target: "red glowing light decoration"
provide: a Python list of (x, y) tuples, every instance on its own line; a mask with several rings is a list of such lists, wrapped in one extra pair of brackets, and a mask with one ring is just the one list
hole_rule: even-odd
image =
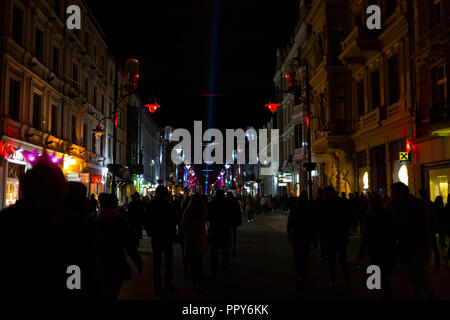
[(269, 99), (269, 103), (265, 105), (265, 106), (269, 108), (272, 113), (274, 113), (276, 110), (280, 105), (279, 103), (271, 103)]
[(410, 153), (415, 151), (415, 147), (407, 138), (406, 140), (406, 152)]
[(116, 120), (114, 120), (115, 124), (115, 127), (119, 126), (118, 125), (118, 121), (120, 117), (116, 112), (114, 119)]
[(147, 107), (149, 109), (150, 113), (154, 113), (159, 107), (160, 109), (160, 105), (156, 102), (156, 99), (154, 104), (146, 104), (145, 107)]
[(285, 75), (286, 80), (287, 79), (291, 78), (290, 77), (290, 76), (287, 72)]
[(310, 117), (308, 113), (306, 115), (305, 113), (305, 118), (307, 129), (309, 129), (310, 125)]
[(9, 142), (5, 145), (3, 141), (0, 141), (0, 155), (4, 155), (5, 158), (8, 159), (10, 155), (16, 152), (15, 148), (13, 147), (11, 143), (9, 143)]

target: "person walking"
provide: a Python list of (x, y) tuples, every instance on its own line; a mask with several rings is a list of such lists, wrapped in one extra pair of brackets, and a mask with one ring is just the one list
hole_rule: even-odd
[(98, 202), (95, 196), (95, 194), (91, 194), (89, 200), (89, 212), (92, 217), (97, 217), (98, 209)]
[[(438, 218), (439, 202), (439, 198), (437, 205), (429, 200), (429, 191), (423, 188), (419, 190), (419, 197), (423, 200), (429, 214), (429, 223), (431, 242), (431, 246), (434, 258), (434, 262), (436, 269), (440, 269), (440, 260), (441, 260), (438, 242), (437, 236), (438, 236), (439, 225)], [(443, 202), (442, 205), (443, 207)]]
[(125, 252), (128, 252), (138, 270), (138, 274), (142, 272), (142, 260), (136, 257), (135, 253), (131, 248), (129, 241), (129, 233), (127, 223), (123, 216), (118, 212), (118, 200), (114, 194), (101, 193), (99, 197), (100, 210), (97, 222), (100, 234), (102, 250), (105, 288), (107, 293), (107, 299), (114, 300), (118, 298), (123, 282), (131, 279), (132, 272), (131, 268), (126, 259)]
[(252, 196), (248, 196), (246, 200), (246, 207), (248, 218), (248, 222), (254, 221), (254, 214), (256, 205), (255, 200)]
[(366, 226), (363, 233), (357, 260), (356, 265), (361, 265), (364, 260), (366, 255), (370, 257), (371, 264), (379, 266), (381, 273), (381, 282), (380, 299), (385, 300), (392, 300), (392, 291), (390, 279), (395, 269), (397, 259), (396, 250), (397, 250), (395, 232), (395, 222), (393, 214), (383, 207), (383, 200), (379, 194), (372, 194), (369, 200), (369, 205)]
[(411, 195), (408, 186), (400, 182), (391, 185), (391, 195), (396, 216), (398, 228), (399, 258), (399, 262), (406, 265), (408, 269), (410, 280), (413, 286), (416, 299), (423, 299), (425, 295), (426, 285), (426, 275), (431, 255), (430, 214), (429, 209), (424, 201)]
[(201, 288), (203, 272), (202, 261), (202, 256), (208, 251), (207, 236), (207, 209), (200, 195), (196, 194), (191, 198), (187, 207), (184, 212), (181, 223), (180, 230), (180, 236), (184, 245), (183, 250), (183, 254), (190, 263), (192, 280), (194, 290), (199, 291)]
[(241, 211), (239, 203), (235, 198), (232, 192), (228, 190), (227, 195), (227, 199), (229, 206), (231, 210), (229, 214), (233, 217), (231, 218), (232, 222), (231, 229), (232, 234), (232, 238), (231, 247), (233, 255), (237, 254), (236, 253), (237, 237), (237, 228), (241, 226), (242, 224), (242, 220)]
[(334, 287), (336, 278), (336, 258), (338, 255), (342, 268), (346, 285), (346, 293), (350, 293), (350, 271), (347, 254), (348, 240), (348, 234), (352, 223), (350, 210), (345, 201), (337, 196), (337, 193), (331, 185), (325, 188), (323, 197), (324, 201), (323, 211), (324, 235), (326, 244), (330, 278), (330, 286)]
[(315, 235), (315, 225), (313, 208), (308, 199), (307, 191), (302, 191), (299, 197), (292, 208), (290, 209), (287, 226), (288, 238), (292, 245), (294, 256), (297, 275), (297, 290), (299, 290), (307, 285), (307, 280), (309, 260), (310, 250), (314, 235)]
[(178, 292), (172, 283), (173, 257), (173, 245), (176, 240), (176, 213), (169, 199), (168, 189), (161, 185), (156, 188), (155, 197), (148, 206), (144, 215), (144, 227), (151, 240), (153, 252), (153, 267), (154, 287), (156, 295), (160, 296), (164, 296), (161, 283), (161, 273), (162, 257), (164, 254), (165, 264), (165, 288), (169, 294), (174, 294)]
[[(142, 221), (144, 212), (144, 204), (141, 200), (138, 192), (132, 193), (131, 199), (132, 199), (128, 206), (126, 213), (126, 216), (129, 227), (129, 250), (131, 250), (136, 258), (137, 260), (142, 259), (138, 253), (139, 243), (142, 238), (143, 225)], [(142, 261), (138, 263), (142, 265)]]
[(217, 273), (219, 268), (219, 251), (221, 251), (222, 257), (222, 271), (228, 271), (231, 236), (232, 220), (231, 209), (229, 204), (225, 197), (224, 190), (217, 190), (215, 197), (210, 204), (208, 212), (209, 226), (209, 239), (211, 247), (211, 270), (214, 277)]

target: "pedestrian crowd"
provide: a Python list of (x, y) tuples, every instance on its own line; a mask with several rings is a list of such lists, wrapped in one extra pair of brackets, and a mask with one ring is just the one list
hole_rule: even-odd
[[(202, 259), (210, 246), (211, 271), (214, 276), (221, 270), (227, 273), (230, 254), (236, 252), (236, 232), (241, 223), (241, 205), (230, 191), (227, 195), (220, 189), (210, 201), (204, 196), (195, 194), (184, 199), (170, 197), (167, 188), (161, 185), (157, 187), (154, 197), (142, 197), (137, 193), (133, 194), (127, 206), (120, 207), (116, 195), (102, 192), (97, 198), (93, 195), (87, 198), (87, 188), (80, 182), (67, 182), (61, 170), (44, 154), (35, 166), (26, 172), (21, 182), (21, 196), (17, 202), (0, 213), (0, 292), (0, 296), (9, 297), (69, 298), (114, 300), (118, 298), (124, 281), (130, 280), (133, 274), (130, 262), (135, 266), (138, 274), (143, 272), (143, 261), (138, 250), (144, 229), (151, 240), (153, 263), (153, 280), (155, 293), (159, 296), (177, 293), (177, 288), (172, 284), (173, 252), (180, 244), (185, 275), (191, 275), (194, 290), (202, 290)], [(73, 270), (80, 270), (79, 286), (68, 285), (77, 281), (73, 276)], [(164, 278), (161, 277), (164, 258)]]
[(370, 264), (380, 267), (381, 279), (380, 299), (392, 300), (391, 277), (399, 263), (405, 265), (416, 299), (425, 299), (427, 292), (427, 273), (432, 259), (436, 268), (440, 268), (441, 260), (448, 264), (450, 250), (444, 257), (440, 256), (440, 248), (447, 248), (446, 238), (450, 233), (450, 203), (444, 204), (443, 197), (438, 195), (433, 203), (428, 198), (428, 191), (424, 189), (419, 191), (420, 197), (413, 196), (405, 184), (398, 182), (391, 185), (391, 198), (377, 192), (357, 193), (347, 195), (343, 192), (340, 196), (332, 186), (318, 190), (316, 199), (310, 201), (305, 190), (291, 205), (287, 225), (288, 240), (292, 243), (297, 276), (297, 289), (302, 290), (308, 286), (308, 268), (311, 249), (319, 250), (323, 259), (328, 264), (329, 282), (325, 284), (332, 287), (336, 286), (336, 259), (340, 264), (346, 286), (345, 291), (351, 293), (350, 270), (348, 255), (349, 236), (354, 233), (362, 236), (356, 263), (358, 267), (362, 265), (366, 257), (370, 259)]

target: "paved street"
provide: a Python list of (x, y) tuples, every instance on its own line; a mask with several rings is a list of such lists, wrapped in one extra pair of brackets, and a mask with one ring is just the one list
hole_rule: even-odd
[[(174, 264), (174, 283), (181, 293), (170, 298), (174, 300), (212, 300), (227, 299), (240, 300), (244, 299), (261, 300), (268, 299), (272, 300), (301, 299), (353, 299), (358, 300), (377, 299), (377, 292), (370, 291), (365, 287), (366, 275), (352, 264), (352, 294), (344, 295), (344, 284), (342, 278), (338, 278), (337, 287), (332, 289), (325, 286), (328, 279), (327, 266), (321, 258), (318, 251), (313, 251), (310, 263), (310, 286), (301, 293), (296, 293), (295, 286), (295, 274), (292, 254), (284, 231), (287, 218), (286, 214), (272, 213), (268, 215), (257, 215), (255, 222), (244, 223), (238, 234), (238, 253), (232, 257), (230, 272), (225, 274), (219, 274), (218, 278), (212, 279), (209, 272), (209, 256), (204, 256), (205, 278), (204, 292), (200, 294), (192, 292), (190, 278), (184, 278), (181, 263), (180, 249), (176, 246)], [(140, 275), (134, 274), (133, 279), (125, 283), (121, 293), (120, 300), (146, 300), (158, 299), (153, 293), (151, 250), (148, 237), (142, 241), (140, 250), (145, 263), (144, 272)], [(443, 264), (440, 270), (430, 269), (431, 296), (450, 299), (450, 289), (449, 268)], [(413, 299), (412, 291), (406, 276), (406, 269), (402, 266), (398, 266), (393, 277), (394, 299)], [(350, 261), (354, 262), (359, 244), (359, 237), (355, 236), (350, 239), (349, 253)]]

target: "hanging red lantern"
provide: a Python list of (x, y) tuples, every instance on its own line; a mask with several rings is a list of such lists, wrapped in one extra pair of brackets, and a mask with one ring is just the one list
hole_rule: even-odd
[(280, 105), (281, 104), (275, 103), (271, 103), (269, 99), (268, 105), (267, 103), (265, 106), (269, 108), (272, 113), (274, 113), (276, 110)]
[(147, 107), (151, 113), (154, 113), (159, 107), (160, 109), (160, 105), (156, 102), (156, 99), (154, 104), (146, 104), (145, 107)]

